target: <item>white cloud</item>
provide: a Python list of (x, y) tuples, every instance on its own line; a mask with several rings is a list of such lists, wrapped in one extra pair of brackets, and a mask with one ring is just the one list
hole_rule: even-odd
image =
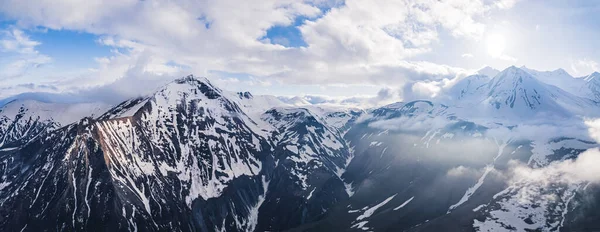
[(400, 97), (398, 90), (387, 88), (381, 88), (376, 95), (360, 95), (344, 96), (340, 96), (332, 97), (334, 96), (323, 95), (309, 94), (301, 96), (280, 96), (279, 98), (286, 102), (291, 102), (295, 101), (299, 98), (308, 103), (313, 105), (324, 106), (353, 107), (364, 109), (376, 106), (379, 106), (399, 101)]
[(461, 165), (448, 170), (447, 175), (453, 177), (472, 176), (479, 176), (481, 175), (481, 171), (475, 169), (470, 167), (466, 167)]
[(595, 61), (587, 58), (582, 58), (584, 59), (572, 60), (570, 61), (571, 65), (571, 69), (573, 70), (576, 75), (585, 75), (600, 70), (599, 68), (599, 64)]
[(0, 40), (0, 50), (3, 52), (15, 52), (23, 54), (34, 54), (38, 52), (34, 48), (42, 43), (32, 40), (26, 35), (25, 35), (23, 31), (18, 29), (13, 28), (8, 30), (0, 31), (0, 33), (2, 36)]
[[(437, 129), (449, 124), (449, 120), (442, 117), (433, 117), (433, 118), (426, 114), (418, 114), (420, 115), (409, 117), (411, 116), (401, 116), (401, 117), (383, 120), (380, 120), (369, 123), (369, 126), (375, 128), (383, 130), (391, 130), (409, 132), (424, 132), (433, 129)], [(421, 110), (427, 110), (426, 108)]]
[[(0, 78), (3, 82), (2, 85), (5, 86), (11, 84), (24, 84), (21, 82), (15, 82), (15, 79), (18, 79), (30, 74), (36, 69), (41, 66), (49, 63), (52, 61), (51, 57), (39, 53), (35, 48), (42, 43), (31, 39), (22, 30), (15, 28), (9, 28), (5, 30), (0, 30), (0, 71)], [(29, 77), (25, 82), (32, 81)], [(1, 97), (5, 94), (0, 94)]]
[[(541, 205), (542, 209), (555, 206), (548, 206), (557, 203), (569, 204), (570, 198), (576, 194), (582, 194), (578, 190), (590, 183), (597, 184), (600, 182), (600, 170), (595, 166), (600, 160), (600, 151), (597, 149), (590, 149), (578, 155), (578, 158), (554, 162), (546, 166), (538, 168), (533, 168), (528, 165), (514, 161), (509, 162), (509, 174), (511, 178), (508, 181), (509, 187), (500, 193), (509, 194), (514, 197), (500, 202), (504, 205), (526, 206), (532, 204), (536, 204)], [(506, 207), (509, 211), (512, 207)]]
[(600, 143), (600, 119), (587, 119), (583, 122), (585, 122), (585, 124), (588, 128), (588, 133), (591, 138)]
[(514, 164), (515, 166), (513, 170), (515, 177), (514, 181), (522, 181), (524, 180), (548, 185), (552, 183), (566, 183), (573, 184), (589, 182), (598, 183), (600, 182), (600, 171), (597, 167), (598, 162), (600, 162), (600, 150), (596, 149), (590, 149), (580, 154), (579, 154), (577, 158), (552, 163), (547, 166), (540, 168), (532, 168), (526, 165), (520, 164)]
[(469, 53), (464, 53), (466, 54), (462, 54), (461, 57), (464, 58), (472, 58), (475, 56), (473, 54)]
[[(520, 205), (533, 199), (542, 199), (552, 201), (557, 201), (557, 191), (562, 189), (567, 190), (566, 194), (570, 195), (574, 194), (576, 190), (586, 184), (592, 183), (596, 184), (600, 183), (600, 171), (596, 165), (600, 160), (600, 151), (597, 147), (589, 149), (579, 154), (574, 159), (564, 159), (545, 164), (539, 168), (534, 164), (526, 164), (512, 160), (509, 163), (508, 174), (512, 177), (508, 180), (509, 186), (503, 193), (512, 192)], [(600, 119), (585, 119), (583, 127), (573, 126), (569, 128), (565, 128), (559, 125), (529, 126), (513, 131), (514, 135), (518, 135), (522, 138), (535, 138), (534, 155), (550, 155), (554, 153), (556, 149), (567, 147), (569, 143), (564, 143), (556, 142), (561, 145), (552, 147), (552, 143), (548, 139), (559, 135), (564, 138), (569, 137), (587, 139), (586, 135), (600, 143)], [(579, 147), (575, 144), (571, 144), (576, 149), (596, 146), (585, 143), (583, 147)], [(537, 160), (546, 158), (537, 156)], [(539, 138), (538, 135), (546, 135)]]
[[(292, 84), (357, 84), (394, 85), (399, 88), (416, 80), (439, 80), (456, 76), (462, 69), (434, 63), (408, 60), (417, 55), (433, 51), (431, 44), (436, 42), (440, 31), (448, 31), (453, 37), (478, 41), (486, 27), (479, 20), (491, 9), (509, 5), (500, 1), (431, 0), (421, 1), (383, 1), (349, 0), (342, 4), (338, 1), (306, 1), (284, 0), (246, 1), (231, 0), (215, 1), (198, 1), (128, 0), (107, 2), (98, 0), (84, 1), (54, 1), (32, 0), (27, 5), (18, 0), (7, 0), (0, 2), (0, 10), (7, 18), (17, 20), (19, 25), (29, 27), (41, 26), (54, 29), (83, 31), (104, 36), (98, 41), (104, 45), (114, 47), (114, 54), (110, 57), (98, 58), (99, 66), (86, 79), (79, 76), (68, 79), (77, 81), (79, 85), (90, 86), (106, 84), (138, 71), (135, 75), (154, 74), (167, 77), (181, 71), (180, 67), (187, 67), (186, 71), (205, 76), (210, 69), (238, 73), (246, 73), (261, 79)], [(299, 29), (308, 47), (289, 48), (263, 40), (268, 29), (274, 26), (290, 26), (299, 15), (308, 18)], [(323, 12), (316, 6), (334, 6), (330, 11)], [(139, 68), (141, 62), (146, 64), (144, 68)]]
[(419, 98), (426, 99), (434, 98), (440, 92), (441, 88), (439, 84), (441, 82), (418, 82), (414, 84), (413, 84), (411, 88), (412, 92), (417, 99)]
[(476, 72), (473, 70), (456, 70), (452, 75), (448, 75), (442, 76), (436, 80), (419, 80), (412, 82), (405, 87), (403, 95), (405, 100), (430, 99), (436, 97), (441, 100), (447, 96), (443, 95), (453, 86), (459, 81), (466, 77)]

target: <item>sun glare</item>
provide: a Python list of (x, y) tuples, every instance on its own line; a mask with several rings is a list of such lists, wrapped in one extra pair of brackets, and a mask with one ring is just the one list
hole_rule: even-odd
[(502, 56), (506, 46), (506, 41), (503, 35), (499, 34), (492, 34), (487, 37), (487, 46), (488, 54), (493, 57), (498, 57)]

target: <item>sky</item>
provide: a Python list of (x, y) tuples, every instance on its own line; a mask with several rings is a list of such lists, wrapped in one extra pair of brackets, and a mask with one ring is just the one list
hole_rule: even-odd
[(576, 78), (599, 70), (600, 30), (600, 2), (579, 0), (268, 0), (257, 1), (237, 0), (125, 0), (115, 1), (93, 0), (2, 0), (0, 4), (0, 99), (27, 92), (77, 93), (91, 100), (114, 102), (148, 93), (176, 78), (190, 74), (207, 77), (216, 85), (228, 90), (285, 96), (306, 96), (314, 101), (361, 99), (365, 102), (376, 104), (433, 96), (459, 79), (489, 65), (500, 70), (512, 65), (542, 70), (564, 69)]

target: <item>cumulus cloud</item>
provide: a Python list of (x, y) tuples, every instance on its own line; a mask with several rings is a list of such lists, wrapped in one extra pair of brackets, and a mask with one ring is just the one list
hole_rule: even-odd
[(416, 98), (420, 98), (427, 99), (433, 98), (440, 92), (441, 88), (439, 82), (418, 82), (414, 84), (413, 84), (411, 88), (412, 93), (414, 94)]
[[(543, 210), (553, 210), (555, 204), (568, 205), (575, 195), (583, 194), (580, 190), (585, 188), (588, 184), (598, 184), (600, 181), (600, 172), (595, 164), (600, 163), (600, 150), (594, 148), (581, 153), (574, 159), (553, 162), (543, 167), (535, 168), (525, 164), (513, 161), (509, 163), (509, 177), (508, 181), (509, 187), (495, 196), (507, 194), (513, 197), (499, 202), (504, 205), (523, 206), (534, 205), (541, 206)], [(511, 209), (511, 207), (506, 207), (506, 209)], [(568, 210), (565, 206), (564, 211)]]
[(376, 128), (384, 130), (390, 130), (408, 132), (423, 132), (428, 130), (440, 128), (448, 124), (450, 122), (442, 117), (431, 117), (424, 114), (420, 114), (412, 117), (407, 116), (403, 116), (396, 118), (384, 120), (380, 120), (369, 123), (370, 127)]
[(524, 132), (531, 128), (536, 134), (534, 135), (525, 133), (520, 136), (529, 136), (530, 139), (538, 135), (550, 134), (537, 139), (534, 145), (534, 155), (532, 158), (538, 161), (545, 159), (547, 155), (552, 155), (556, 151), (564, 147), (579, 150), (588, 149), (573, 158), (567, 157), (548, 163), (540, 162), (544, 165), (538, 165), (531, 163), (527, 164), (513, 160), (509, 161), (509, 167), (506, 173), (511, 177), (507, 180), (510, 187), (498, 194), (510, 193), (514, 195), (518, 204), (528, 204), (537, 199), (541, 199), (554, 202), (559, 201), (568, 201), (565, 197), (573, 196), (577, 190), (587, 184), (596, 184), (600, 183), (600, 170), (595, 166), (600, 160), (600, 150), (595, 144), (585, 143), (566, 143), (545, 141), (551, 136), (555, 137), (559, 135), (564, 138), (572, 136), (575, 138), (586, 138), (586, 133), (596, 142), (600, 141), (600, 119), (587, 119), (584, 121), (585, 127), (572, 127), (566, 130), (566, 134), (558, 128), (546, 127), (537, 126), (537, 127), (524, 128), (517, 132)]
[(436, 98), (439, 100), (444, 100), (448, 91), (459, 81), (472, 74), (476, 72), (473, 70), (466, 70), (456, 70), (456, 72), (451, 75), (439, 76), (441, 77), (437, 79), (423, 80), (419, 80), (413, 81), (404, 86), (403, 93), (404, 100), (408, 101), (412, 100), (427, 99)]
[(600, 118), (596, 118), (598, 119), (585, 119), (585, 124), (588, 128), (588, 133), (591, 138), (597, 142), (600, 143)]
[(571, 68), (577, 76), (578, 75), (584, 75), (597, 71), (599, 71), (599, 65), (596, 61), (586, 58), (582, 58), (584, 59), (572, 60), (570, 62)]
[(600, 162), (600, 151), (597, 147), (593, 149), (590, 149), (580, 154), (574, 159), (570, 159), (558, 162), (554, 162), (542, 168), (532, 168), (521, 163), (513, 163), (513, 170), (515, 177), (512, 181), (524, 181), (540, 183), (547, 185), (554, 183), (560, 183), (573, 184), (589, 182), (596, 183), (600, 182), (600, 171), (597, 167), (598, 162)]
[[(111, 83), (130, 74), (143, 58), (146, 65), (137, 75), (157, 75), (168, 76), (179, 72), (183, 66), (189, 74), (205, 75), (214, 70), (249, 74), (266, 82), (275, 81), (292, 84), (355, 84), (394, 85), (400, 87), (418, 80), (437, 80), (454, 77), (464, 69), (410, 59), (433, 50), (431, 44), (438, 40), (440, 31), (446, 31), (457, 39), (480, 40), (486, 26), (480, 21), (488, 11), (512, 6), (506, 0), (484, 1), (465, 1), (459, 0), (437, 1), (386, 1), (348, 0), (344, 2), (324, 0), (269, 0), (254, 2), (233, 0), (213, 1), (172, 1), (154, 0), (146, 1), (130, 0), (107, 2), (98, 0), (84, 1), (49, 1), (35, 0), (25, 4), (18, 0), (7, 0), (0, 3), (0, 12), (24, 28), (42, 27), (58, 30), (76, 30), (103, 36), (99, 43), (113, 48), (113, 56), (97, 58), (99, 66), (92, 73), (69, 78), (64, 83), (75, 83), (88, 87)], [(296, 27), (307, 46), (297, 48), (284, 46), (283, 42), (273, 44), (264, 39), (268, 30), (274, 26), (287, 27)], [(303, 20), (298, 27), (294, 24), (300, 16)]]

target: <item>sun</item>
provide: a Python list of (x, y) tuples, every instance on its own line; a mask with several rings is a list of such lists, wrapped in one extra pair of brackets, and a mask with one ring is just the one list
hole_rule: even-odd
[(487, 50), (489, 55), (493, 57), (498, 57), (502, 56), (506, 47), (506, 41), (504, 36), (500, 34), (492, 34), (487, 37)]

